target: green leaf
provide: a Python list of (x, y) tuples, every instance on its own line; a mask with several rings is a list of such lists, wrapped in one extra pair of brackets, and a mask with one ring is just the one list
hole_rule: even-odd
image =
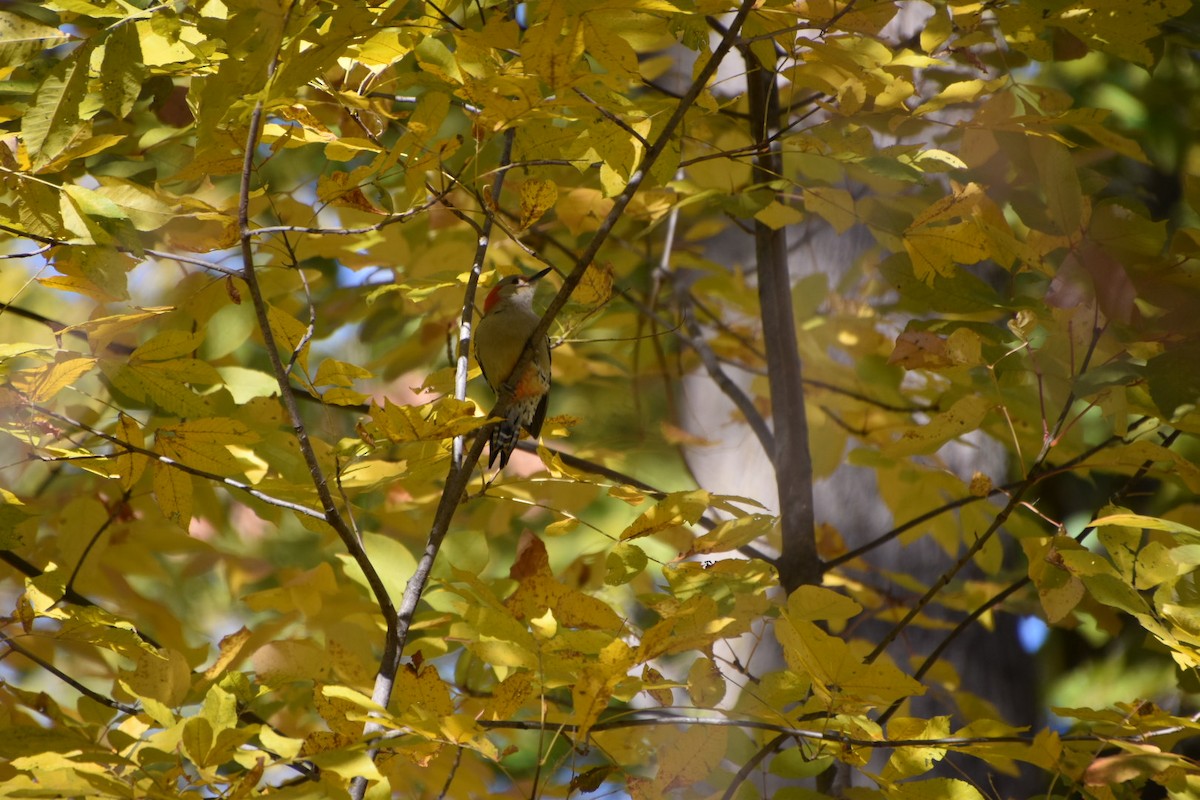
[(36, 167), (47, 163), (66, 148), (83, 130), (86, 124), (80, 117), (80, 106), (86, 95), (88, 64), (92, 48), (90, 42), (85, 42), (54, 67), (42, 82), (33, 100), (32, 106), (22, 120), (22, 137)]

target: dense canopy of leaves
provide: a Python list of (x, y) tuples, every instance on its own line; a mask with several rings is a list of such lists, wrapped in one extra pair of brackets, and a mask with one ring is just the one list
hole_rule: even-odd
[[(860, 797), (981, 797), (990, 787), (929, 773), (952, 750), (983, 760), (999, 775), (1031, 763), (1057, 791), (1133, 797), (1149, 782), (1180, 798), (1200, 790), (1200, 767), (1178, 750), (1200, 727), (1184, 703), (1200, 665), (1200, 231), (1195, 149), (1169, 166), (1182, 202), (1138, 195), (1129, 176), (1161, 163), (1128, 116), (1075, 102), (1071, 82), (1100, 65), (1146, 82), (1192, 80), (1172, 27), (1188, 1), (575, 0), (407, 2), (403, 0), (49, 0), (0, 8), (0, 231), (0, 554), (6, 564), (0, 698), (0, 797), (472, 797), (511, 790), (522, 796), (813, 796), (767, 780), (854, 778)], [(1000, 613), (1025, 614), (1099, 642), (1127, 641), (1179, 683), (1055, 710), (1055, 726), (1024, 731), (963, 690), (951, 664), (891, 647), (917, 626), (951, 637)], [(543, 323), (553, 342), (556, 390), (545, 432), (496, 477), (476, 468), (491, 400), (466, 359), (478, 285), (550, 264), (559, 272)], [(680, 420), (676, 380), (697, 372), (723, 384), (775, 465), (761, 498), (702, 490), (688, 477), (680, 450), (710, 447)], [(846, 461), (871, 470), (897, 529), (848, 534), (812, 518), (812, 485)], [(854, 263), (789, 282), (764, 256), (788, 234), (824, 228), (862, 238)], [(876, 569), (863, 556), (893, 538), (934, 540), (951, 565), (936, 582)], [(941, 457), (948, 443), (988, 439), (1007, 450), (1012, 473), (956, 475)], [(1060, 513), (1037, 502), (1062, 475), (1091, 488), (1088, 502)], [(708, 245), (746, 230), (755, 238), (740, 263), (716, 263)], [(777, 641), (781, 663), (751, 669), (746, 652)], [(945, 698), (945, 714), (919, 715), (908, 701), (924, 694)], [(786, 380), (804, 381), (804, 402), (784, 402)], [(756, 376), (744, 390), (725, 379), (733, 369)]]

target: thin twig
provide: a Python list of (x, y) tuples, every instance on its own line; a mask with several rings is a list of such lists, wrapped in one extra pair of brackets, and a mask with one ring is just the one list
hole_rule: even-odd
[(101, 693), (89, 688), (41, 657), (19, 644), (11, 637), (0, 630), (0, 641), (7, 645), (9, 649), (32, 661), (42, 668), (65, 682), (80, 693), (97, 702), (133, 717), (141, 712), (139, 708), (118, 702)]
[(39, 406), (32, 406), (38, 413), (78, 428), (121, 447), (126, 451), (144, 456), (171, 468), (239, 490), (267, 504), (317, 519), (326, 519), (320, 510), (271, 496), (245, 483), (179, 462), (144, 447), (138, 446), (69, 417)]
[(688, 334), (690, 343), (700, 358), (709, 376), (722, 392), (742, 414), (746, 422), (756, 436), (761, 447), (773, 465), (777, 456), (775, 437), (766, 421), (755, 406), (751, 398), (725, 373), (695, 320), (694, 311), (685, 302), (682, 311), (683, 325)]

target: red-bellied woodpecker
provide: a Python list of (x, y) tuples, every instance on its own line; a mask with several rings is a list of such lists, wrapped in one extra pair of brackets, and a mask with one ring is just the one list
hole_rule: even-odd
[(548, 337), (534, 343), (532, 358), (519, 377), (511, 374), (540, 318), (532, 306), (537, 281), (550, 272), (549, 268), (529, 277), (517, 276), (505, 277), (494, 286), (486, 297), (483, 314), (475, 333), (475, 355), (487, 382), (499, 398), (505, 385), (511, 387), (513, 399), (504, 420), (493, 431), (490, 442), (489, 468), (499, 457), (501, 469), (505, 466), (523, 428), (534, 438), (538, 437), (545, 417), (551, 380), (551, 359)]

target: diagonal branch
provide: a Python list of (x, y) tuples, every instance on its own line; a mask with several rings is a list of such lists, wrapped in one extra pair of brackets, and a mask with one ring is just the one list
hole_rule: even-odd
[(370, 560), (358, 536), (352, 531), (338, 508), (312, 445), (289, 379), (288, 372), (280, 357), (276, 340), (269, 321), (267, 304), (259, 284), (254, 263), (253, 232), (249, 224), (249, 206), (254, 158), (262, 128), (263, 104), (260, 99), (252, 112), (241, 177), (238, 213), (242, 267), (240, 276), (246, 282), (265, 349), (280, 391), (280, 399), (292, 428), (322, 507), (321, 517), (331, 526), (365, 576), (386, 621), (394, 618), (394, 606), (386, 587)]
[(130, 716), (135, 716), (140, 713), (140, 709), (114, 700), (105, 695), (90, 688), (75, 679), (46, 660), (21, 645), (8, 635), (0, 630), (0, 640), (12, 651), (18, 653), (65, 682), (81, 694), (101, 704)]

